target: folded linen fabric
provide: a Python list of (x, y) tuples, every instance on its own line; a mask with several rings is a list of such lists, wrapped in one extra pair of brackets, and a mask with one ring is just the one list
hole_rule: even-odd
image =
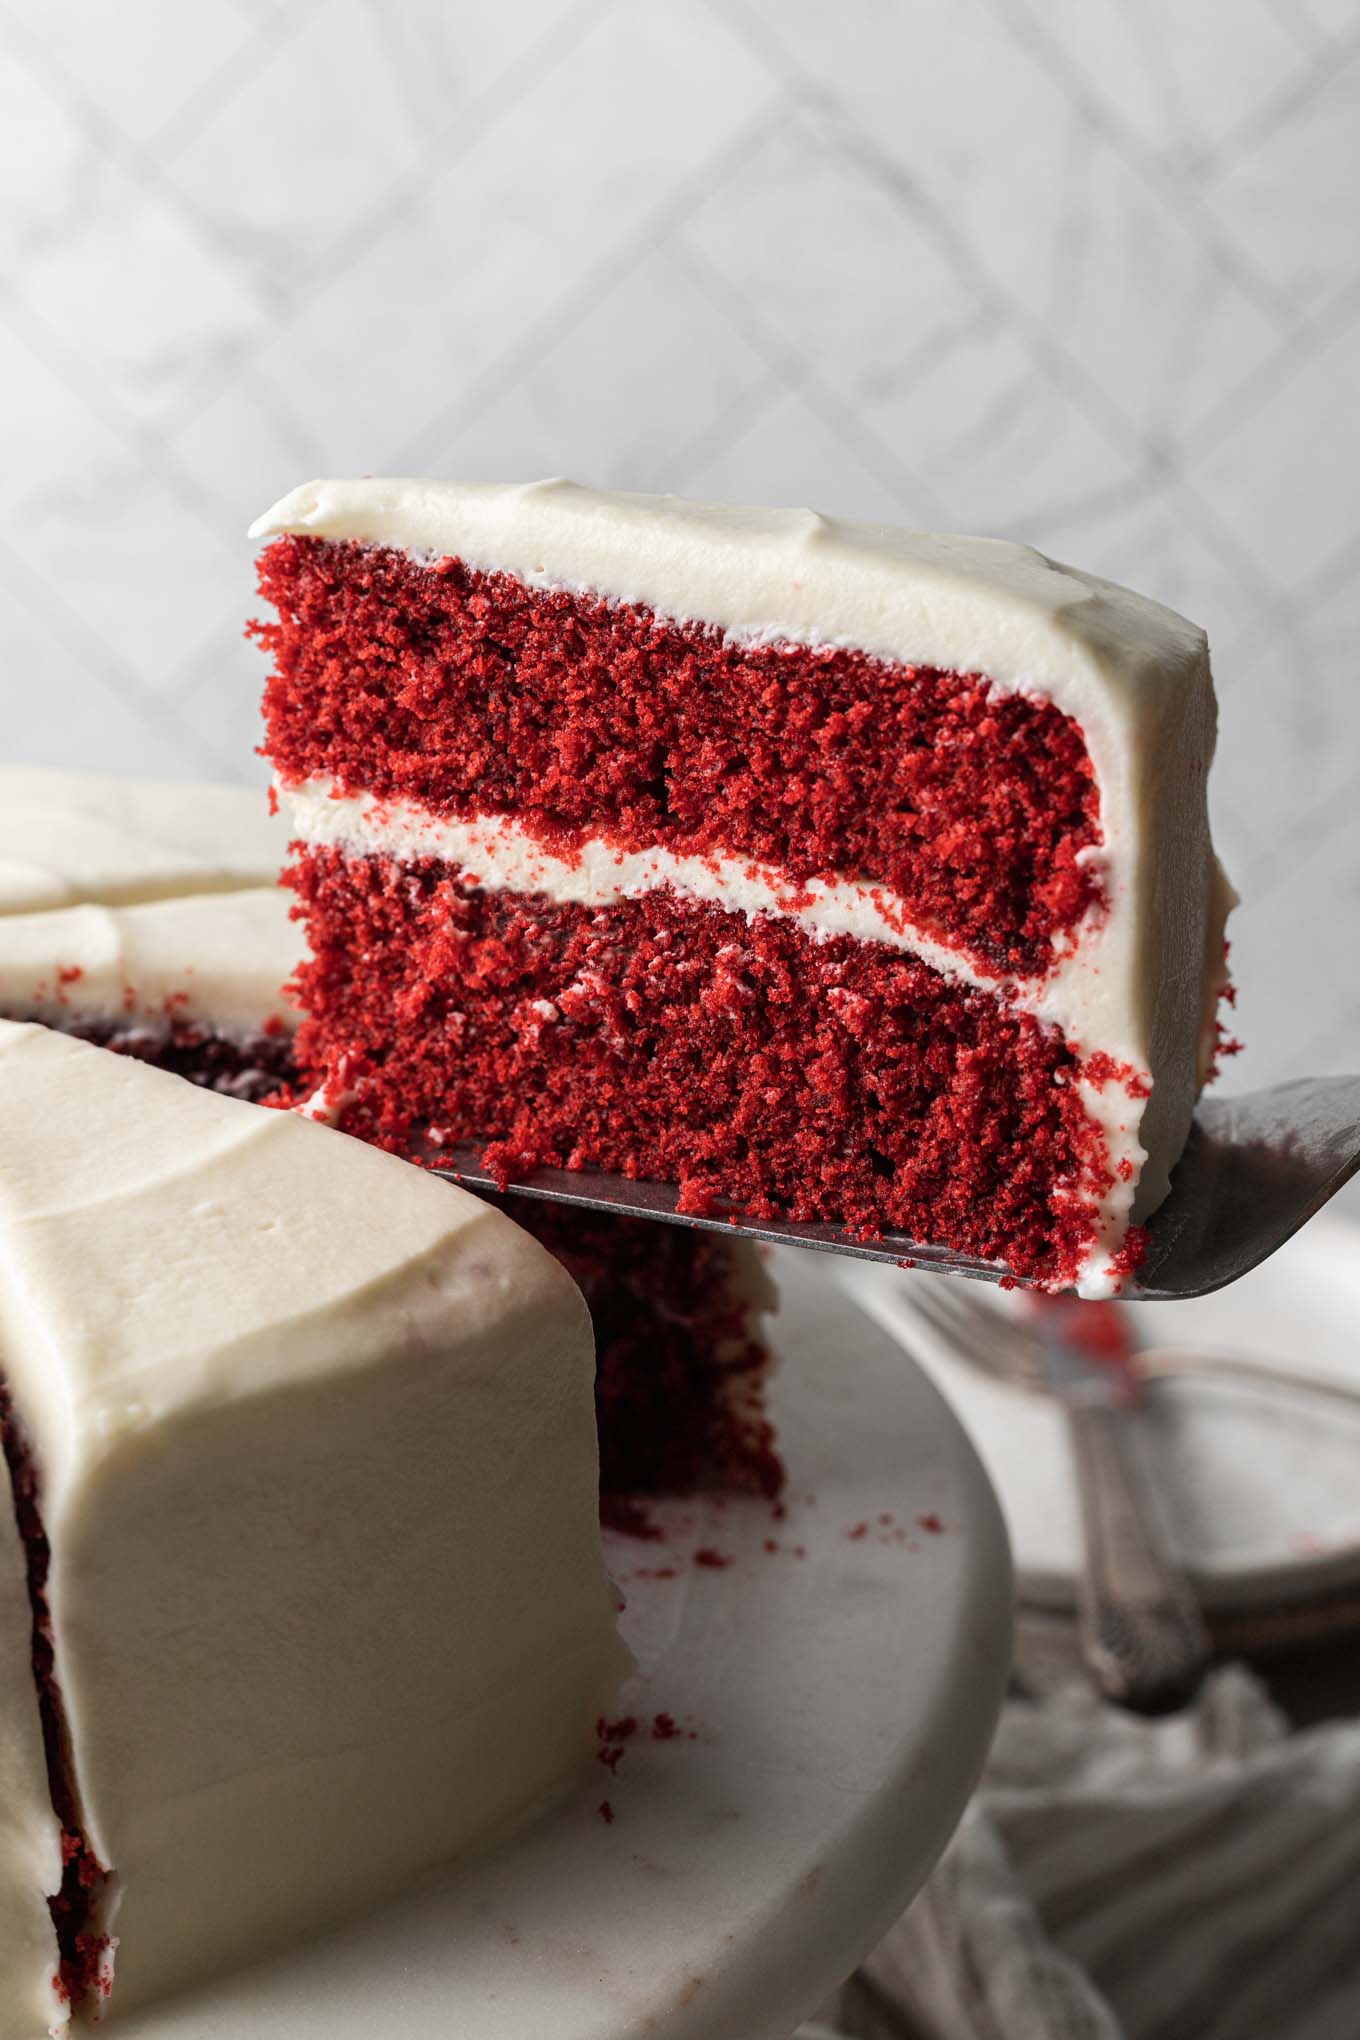
[(1252, 1673), (1233, 1665), (1214, 1673), (1190, 1711), (1154, 1723), (1105, 1707), (1084, 1687), (1008, 1706), (980, 1790), (929, 1885), (852, 1982), (798, 2040), (1260, 2040), (1337, 2040), (1360, 2032), (1360, 1721), (1333, 1723), (1293, 1734)]

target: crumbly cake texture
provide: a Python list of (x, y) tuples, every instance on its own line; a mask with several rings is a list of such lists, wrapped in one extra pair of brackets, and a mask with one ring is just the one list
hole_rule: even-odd
[[(970, 994), (908, 953), (843, 937), (813, 939), (785, 916), (745, 917), (666, 891), (596, 909), (472, 886), (445, 866), (313, 850), (299, 860), (293, 879), (308, 915), (314, 958), (299, 975), (308, 1016), (297, 1039), (301, 1063), (323, 1069), (343, 1043), (344, 1126), (401, 1153), (423, 1125), (452, 1146), (474, 1132), (490, 1138), (485, 1161), (509, 1182), (542, 1166), (598, 1168), (683, 1184), (681, 1209), (712, 1216), (730, 1199), (749, 1215), (838, 1222), (867, 1237), (889, 1228), (1009, 1262), (1017, 1273), (1061, 1281), (1090, 1242), (1090, 1203), (1110, 1188), (1105, 1149), (1075, 1087), (1076, 1059), (1055, 1034), (1003, 1005)], [(1081, 1193), (1055, 1202), (1055, 1179)]]
[[(579, 1294), (552, 1256), (489, 1205), (322, 1126), (212, 1094), (44, 1027), (0, 1022), (0, 1341), (11, 1507), (0, 1512), (0, 2037), (29, 2040), (102, 1997), (120, 2014), (389, 1899), (409, 1879), (529, 1818), (578, 1773), (627, 1668), (600, 1546), (589, 1321)], [(90, 1127), (99, 1127), (98, 1195), (91, 1196)]]
[[(407, 801), (439, 817), (513, 814), (541, 841), (568, 855), (600, 832), (630, 851), (661, 845), (682, 856), (733, 856), (777, 867), (795, 886), (830, 872), (870, 872), (914, 925), (934, 930), (998, 968), (1045, 969), (1057, 934), (1074, 926), (1099, 892), (1093, 866), (1080, 858), (1098, 839), (1096, 788), (1078, 728), (1045, 701), (993, 696), (986, 679), (889, 666), (854, 650), (756, 645), (597, 597), (534, 588), (504, 573), (477, 573), (452, 558), (425, 566), (394, 550), (284, 538), (263, 557), (260, 589), (288, 622), (266, 636), (278, 659), (269, 702), (271, 759), (287, 784), (326, 774), (343, 787)], [(372, 649), (397, 682), (389, 691), (358, 684), (349, 650)]]
[(1138, 1223), (1163, 1197), (1213, 1052), (1229, 892), (1209, 848), (1205, 795), (1215, 710), (1203, 635), (1170, 611), (1020, 547), (544, 484), (520, 488), (375, 480), (308, 484), (261, 520), (261, 586), (278, 618), (252, 626), (272, 658), (266, 740), (298, 844), (293, 870), (313, 953), (300, 975), (302, 1064), (367, 1138), (400, 1147), (418, 1127), (437, 1142), (482, 1138), (506, 1180), (543, 1165), (601, 1167), (680, 1183), (683, 1205), (831, 1220), (865, 1237), (892, 1232), (977, 1253), (1043, 1285), (1114, 1294), (1141, 1252)]
[(776, 1308), (776, 1293), (754, 1244), (704, 1230), (649, 1222), (511, 1193), (497, 1201), (560, 1260), (585, 1297), (594, 1325), (597, 1359), (595, 1393), (601, 1460), (601, 1509), (607, 1526), (626, 1531), (646, 1530), (649, 1519), (638, 1498), (687, 1495), (703, 1489), (748, 1493), (777, 1501), (786, 1477), (766, 1401), (772, 1359), (762, 1333), (763, 1316)]

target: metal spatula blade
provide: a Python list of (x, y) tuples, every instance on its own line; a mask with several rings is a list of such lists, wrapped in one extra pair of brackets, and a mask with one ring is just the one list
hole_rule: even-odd
[[(1195, 1297), (1225, 1287), (1270, 1257), (1360, 1169), (1360, 1076), (1302, 1079), (1247, 1095), (1203, 1100), (1167, 1199), (1150, 1221), (1147, 1260), (1120, 1300), (1155, 1301)], [(889, 1233), (870, 1243), (850, 1238), (834, 1226), (679, 1213), (676, 1187), (604, 1173), (550, 1170), (513, 1183), (514, 1192), (579, 1206), (732, 1233), (759, 1240), (893, 1263), (908, 1260), (922, 1270), (996, 1283), (1008, 1272), (1002, 1265)], [(480, 1146), (472, 1143), (455, 1151), (455, 1166), (439, 1172), (474, 1189), (497, 1189), (498, 1182), (482, 1167)]]

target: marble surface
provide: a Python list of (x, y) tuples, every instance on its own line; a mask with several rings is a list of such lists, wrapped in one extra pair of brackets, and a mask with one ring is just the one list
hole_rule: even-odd
[(1360, 406), (1360, 13), (1346, 0), (843, 0), (417, 0), (383, 11), (362, 0), (126, 0), (118, 7), (0, 0), (0, 369), (8, 402), (0, 506), (0, 627), (10, 756), (190, 776), (251, 777), (259, 665), (239, 633), (252, 596), (245, 522), (286, 487), (316, 471), (432, 471), (495, 479), (563, 470), (608, 485), (712, 493), (1024, 538), (1180, 605), (1211, 630), (1224, 708), (1217, 829), (1247, 902), (1235, 926), (1246, 1083), (1360, 1060), (1360, 948), (1334, 939), (1360, 907)]

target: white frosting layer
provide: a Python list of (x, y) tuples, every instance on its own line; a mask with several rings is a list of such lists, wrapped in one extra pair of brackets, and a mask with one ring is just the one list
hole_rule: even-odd
[[(1204, 634), (1171, 610), (1017, 545), (839, 522), (805, 511), (751, 509), (591, 491), (560, 480), (520, 486), (377, 479), (315, 482), (293, 491), (251, 528), (257, 539), (287, 532), (398, 547), (423, 557), (457, 556), (473, 567), (650, 607), (663, 616), (704, 623), (747, 640), (852, 646), (890, 661), (986, 674), (997, 687), (1048, 699), (1080, 725), (1100, 790), (1102, 843), (1097, 857), (1108, 910), (1087, 920), (1077, 948), (1033, 994), (1034, 1004), (1087, 1056), (1099, 1049), (1152, 1082), (1146, 1107), (1122, 1091), (1098, 1104), (1116, 1139), (1111, 1157), (1134, 1164), (1137, 1217), (1161, 1202), (1190, 1123), (1204, 1061), (1210, 974), (1218, 972), (1223, 904), (1208, 834), (1205, 781), (1214, 744), (1215, 712)], [(1122, 1184), (1104, 1212), (1106, 1238), (1116, 1246), (1134, 1185)], [(851, 903), (840, 886), (818, 905), (831, 913)], [(1093, 1266), (1087, 1285), (1096, 1294), (1109, 1279)]]
[(71, 1018), (189, 1019), (225, 1035), (251, 1035), (271, 1021), (292, 1029), (300, 1018), (280, 990), (298, 965), (304, 941), (290, 915), (292, 893), (274, 887), (169, 898), (122, 908), (91, 905), (0, 918), (0, 1012), (59, 1023)]
[(284, 860), (288, 832), (270, 812), (265, 792), (0, 765), (0, 915), (91, 902), (113, 904), (273, 884)]
[(55, 1985), (59, 1955), (48, 1899), (60, 1890), (62, 1867), (60, 1830), (51, 1802), (33, 1665), (33, 1634), (24, 1555), (4, 1466), (0, 1460), (0, 2040), (31, 2040), (68, 2027), (70, 2010), (59, 2003)]
[(517, 485), (377, 478), (315, 481), (294, 489), (250, 528), (256, 540), (288, 532), (392, 546), (432, 556), (457, 556), (475, 568), (508, 571), (533, 584), (567, 586), (650, 607), (665, 616), (709, 622), (744, 638), (848, 645), (891, 660), (986, 674), (1002, 688), (1041, 693), (1083, 723), (1100, 693), (1126, 697), (1141, 711), (1147, 690), (1174, 692), (1193, 679), (1206, 658), (1203, 633), (1176, 613), (1120, 587), (1055, 563), (1029, 548), (994, 539), (929, 534), (826, 518), (815, 512), (694, 503), (684, 499), (594, 491), (560, 479)]
[(582, 1762), (624, 1667), (599, 1543), (590, 1328), (580, 1297), (555, 1261), (500, 1213), (401, 1162), (302, 1119), (225, 1099), (40, 1027), (0, 1024), (0, 1359), (42, 1471), (57, 1662), (88, 1834), (119, 1880), (114, 2010), (128, 2012), (201, 1973), (250, 1957), (397, 1892), (405, 1879), (526, 1815)]

